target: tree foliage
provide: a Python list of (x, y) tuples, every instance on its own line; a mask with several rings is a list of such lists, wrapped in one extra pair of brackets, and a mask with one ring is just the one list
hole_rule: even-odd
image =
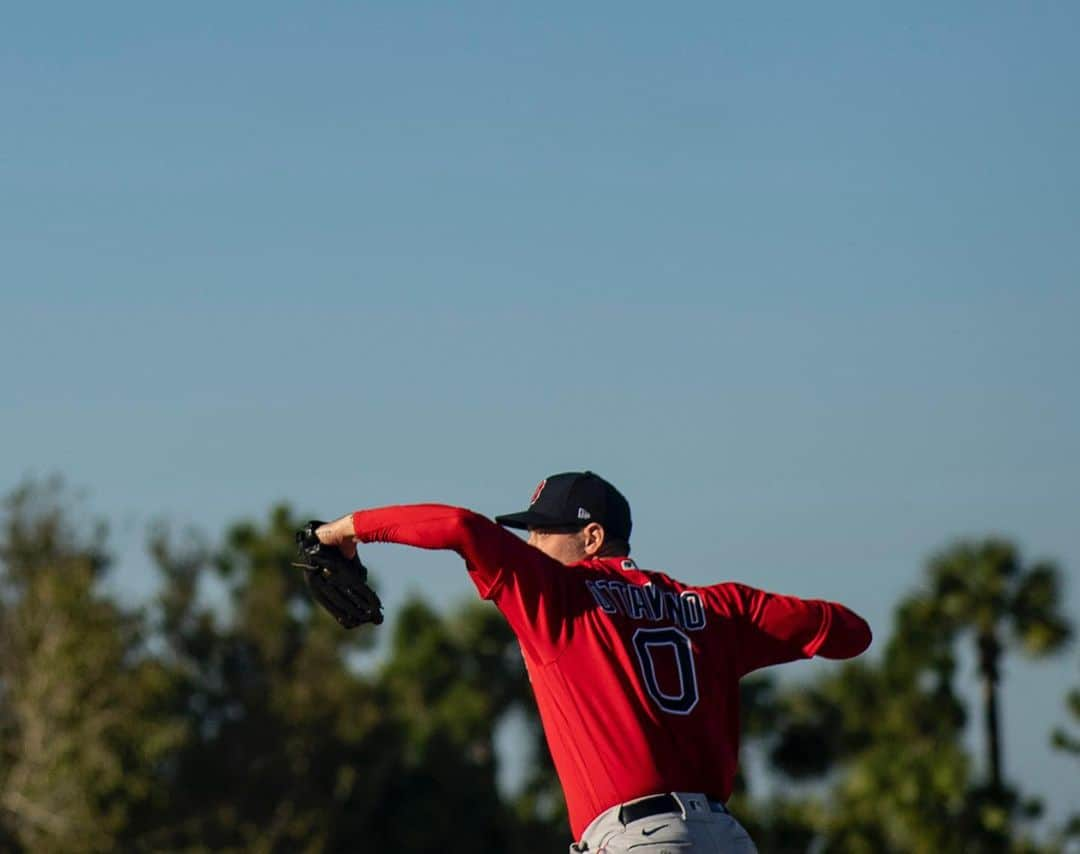
[[(158, 523), (149, 536), (149, 552), (162, 577), (156, 601), (134, 608), (107, 594), (108, 535), (56, 481), (23, 484), (6, 499), (0, 539), (0, 850), (16, 852), (142, 851), (219, 852), (457, 851), (532, 854), (566, 848), (566, 811), (543, 739), (517, 644), (501, 616), (486, 602), (439, 610), (419, 597), (404, 603), (380, 636), (369, 627), (348, 633), (314, 607), (292, 562), (294, 532), (304, 520), (284, 505), (226, 527), (220, 543)], [(762, 761), (739, 776), (732, 806), (765, 852), (1036, 852), (1028, 833), (1036, 809), (1032, 799), (964, 747), (972, 716), (957, 686), (956, 657), (970, 637), (998, 657), (981, 662), (1001, 680), (1000, 657), (1012, 650), (1041, 655), (1066, 645), (1072, 628), (1059, 607), (1060, 569), (1048, 562), (1025, 565), (1011, 544), (992, 540), (960, 544), (931, 558), (923, 586), (897, 604), (891, 635), (879, 629), (875, 653), (794, 685), (757, 674), (742, 684), (743, 745)], [(496, 732), (509, 715), (524, 721), (530, 739), (528, 771), (518, 791), (499, 789)], [(1066, 707), (1072, 718), (1053, 735), (1058, 748), (1078, 755), (1080, 703), (1074, 691)]]
[[(1054, 729), (1051, 736), (1051, 744), (1055, 749), (1074, 757), (1080, 765), (1080, 685), (1075, 685), (1068, 693), (1065, 699), (1065, 703), (1069, 722)], [(1064, 839), (1080, 840), (1080, 806), (1071, 815), (1063, 832)], [(1076, 771), (1080, 775), (1080, 766)]]
[(170, 676), (161, 663), (143, 653), (141, 615), (126, 611), (101, 591), (99, 582), (106, 567), (103, 525), (84, 532), (66, 510), (59, 483), (22, 486), (5, 501), (2, 544), (3, 598), (0, 613), (0, 713), (5, 761), (0, 772), (0, 805), (3, 809), (3, 833), (11, 847), (36, 852), (115, 851), (161, 797), (156, 771), (182, 737), (183, 724), (166, 707)]

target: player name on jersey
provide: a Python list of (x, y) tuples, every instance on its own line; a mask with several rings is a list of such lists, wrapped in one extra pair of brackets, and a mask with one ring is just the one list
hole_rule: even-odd
[[(698, 631), (706, 626), (706, 612), (700, 594), (691, 590), (685, 590), (680, 593), (650, 582), (639, 585), (626, 580), (587, 580), (586, 585), (595, 602), (608, 615), (622, 615), (636, 621), (659, 622), (668, 621), (688, 631)], [(636, 565), (628, 560), (623, 563), (623, 570), (636, 569)]]

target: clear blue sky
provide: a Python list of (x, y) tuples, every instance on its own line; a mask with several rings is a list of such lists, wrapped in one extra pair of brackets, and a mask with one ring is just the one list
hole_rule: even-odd
[[(866, 614), (885, 637), (894, 600), (917, 583), (924, 557), (956, 536), (1001, 533), (1016, 538), (1030, 557), (1057, 557), (1069, 574), (1068, 607), (1080, 618), (1079, 446), (1080, 152), (1080, 7), (1073, 3), (757, 4), (289, 3), (25, 4), (5, 10), (0, 30), (0, 361), (3, 378), (1, 484), (59, 471), (115, 523), (119, 587), (147, 596), (155, 585), (140, 547), (146, 520), (162, 514), (218, 534), (227, 520), (261, 514), (278, 498), (323, 516), (370, 504), (441, 499), (492, 513), (521, 508), (541, 475), (588, 466), (616, 481), (633, 502), (638, 559), (694, 582), (732, 578), (787, 592), (838, 598)], [(1007, 771), (1061, 810), (1080, 799), (1076, 770), (1045, 747), (1068, 685), (1079, 680), (1076, 652), (1051, 665), (1006, 664)], [(472, 591), (455, 559), (381, 547), (371, 553), (391, 608), (411, 588), (451, 601)]]

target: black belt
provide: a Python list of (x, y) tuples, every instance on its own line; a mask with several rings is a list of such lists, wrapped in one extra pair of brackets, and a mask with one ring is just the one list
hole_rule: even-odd
[(677, 800), (670, 794), (662, 794), (641, 799), (620, 807), (618, 820), (624, 825), (653, 815), (672, 812), (682, 814), (682, 809)]
[[(618, 820), (624, 825), (654, 815), (673, 812), (681, 815), (683, 811), (677, 799), (671, 794), (661, 794), (644, 798), (621, 806), (619, 812)], [(720, 801), (709, 799), (707, 802), (711, 811), (728, 813), (726, 806)]]

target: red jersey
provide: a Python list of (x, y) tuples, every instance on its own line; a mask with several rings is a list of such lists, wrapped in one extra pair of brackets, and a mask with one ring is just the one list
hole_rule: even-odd
[(496, 603), (517, 636), (531, 680), (545, 734), (567, 802), (572, 832), (577, 839), (591, 820), (615, 804), (654, 793), (677, 791), (702, 792), (721, 801), (729, 798), (737, 765), (739, 734), (739, 678), (757, 668), (816, 655), (839, 659), (857, 655), (869, 645), (871, 634), (867, 622), (840, 604), (773, 594), (734, 582), (692, 587), (659, 572), (639, 569), (630, 558), (596, 558), (566, 567), (483, 516), (461, 508), (431, 504), (392, 507), (356, 512), (352, 520), (358, 541), (388, 541), (431, 549), (452, 549), (461, 555), (481, 596)]

